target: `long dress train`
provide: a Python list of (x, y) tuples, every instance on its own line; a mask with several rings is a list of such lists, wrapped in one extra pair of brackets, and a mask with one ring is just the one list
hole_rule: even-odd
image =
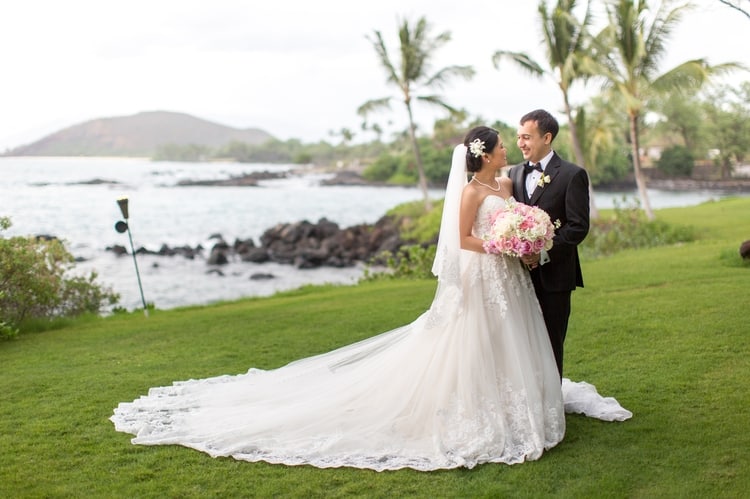
[[(135, 435), (131, 442), (145, 445), (180, 444), (217, 456), (229, 456), (240, 460), (333, 467), (345, 466), (383, 471), (408, 467), (423, 471), (448, 468), (467, 467), (489, 462), (513, 464), (536, 459), (564, 438), (565, 418), (559, 375), (530, 278), (517, 258), (461, 251), (460, 286), (440, 280), (431, 308), (409, 324), (351, 345), (267, 371), (252, 369), (243, 374), (177, 382), (170, 386), (152, 388), (146, 396), (118, 406), (111, 418), (117, 430)], [(488, 230), (490, 213), (506, 204), (499, 196), (488, 196), (479, 208), (473, 232), (480, 237)]]

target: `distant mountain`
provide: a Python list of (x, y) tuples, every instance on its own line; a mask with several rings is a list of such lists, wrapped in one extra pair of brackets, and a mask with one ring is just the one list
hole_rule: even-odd
[(261, 144), (275, 137), (262, 130), (253, 128), (238, 129), (211, 122), (183, 113), (159, 111), (137, 113), (131, 116), (96, 119), (66, 128), (43, 138), (33, 143), (18, 147), (8, 152), (7, 156), (119, 156), (152, 157), (158, 147), (170, 144), (184, 146), (190, 144), (216, 148), (233, 141), (238, 141), (254, 145)]

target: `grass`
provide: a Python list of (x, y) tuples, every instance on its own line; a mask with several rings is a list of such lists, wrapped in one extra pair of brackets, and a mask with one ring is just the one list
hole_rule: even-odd
[(702, 239), (690, 244), (624, 252), (604, 259), (584, 262), (585, 288), (574, 292), (573, 314), (566, 349), (566, 377), (590, 382), (634, 412), (633, 420), (613, 424), (568, 414), (566, 439), (538, 461), (515, 466), (485, 465), (473, 469), (424, 473), (407, 470), (380, 473), (350, 469), (324, 470), (217, 459), (181, 446), (133, 447), (127, 434), (115, 432), (108, 419), (117, 403), (136, 398), (151, 386), (168, 384), (175, 380), (244, 372), (250, 367), (273, 368), (410, 322), (429, 306), (436, 284), (430, 280), (369, 282), (353, 287), (307, 287), (272, 297), (152, 313), (148, 319), (139, 313), (68, 321), (45, 331), (22, 334), (18, 339), (0, 343), (0, 497), (593, 497), (745, 497), (750, 489), (750, 436), (748, 424), (750, 357), (748, 290), (750, 266), (738, 257), (739, 244), (750, 237), (750, 197), (657, 212), (660, 220), (697, 227)]

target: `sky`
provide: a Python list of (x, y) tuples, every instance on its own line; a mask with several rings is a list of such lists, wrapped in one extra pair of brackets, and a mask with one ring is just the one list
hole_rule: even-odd
[[(397, 88), (389, 86), (368, 36), (381, 31), (395, 63), (398, 59), (397, 30), (401, 19), (415, 20), (424, 16), (432, 27), (432, 35), (448, 31), (452, 39), (434, 54), (433, 71), (450, 65), (472, 65), (477, 73), (471, 81), (456, 80), (438, 92), (448, 103), (490, 123), (497, 120), (513, 125), (526, 111), (545, 107), (563, 121), (560, 93), (552, 80), (536, 80), (505, 62), (496, 70), (490, 59), (496, 50), (523, 51), (544, 62), (535, 1), (381, 0), (372, 3), (349, 0), (210, 0), (130, 0), (124, 3), (97, 0), (26, 0), (2, 2), (0, 13), (0, 152), (37, 140), (60, 129), (98, 118), (124, 116), (155, 110), (181, 112), (232, 127), (262, 129), (281, 140), (298, 139), (304, 142), (339, 141), (332, 133), (347, 128), (359, 134), (361, 121), (355, 110), (368, 99), (399, 96)], [(697, 0), (671, 38), (663, 65), (665, 70), (691, 58), (705, 57), (712, 64), (734, 61), (750, 66), (747, 38), (750, 19), (715, 0)], [(395, 105), (392, 111), (372, 115), (385, 129), (405, 128), (404, 106)], [(418, 106), (413, 110), (420, 127), (427, 131), (438, 114), (434, 109)], [(574, 104), (599, 91), (598, 87), (578, 88), (573, 95)], [(730, 81), (749, 81), (750, 73), (738, 73)]]

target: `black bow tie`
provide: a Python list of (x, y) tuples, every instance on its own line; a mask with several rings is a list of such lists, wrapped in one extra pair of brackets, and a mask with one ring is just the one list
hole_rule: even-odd
[(526, 174), (530, 173), (534, 170), (541, 172), (543, 172), (542, 168), (541, 163), (533, 164), (528, 163), (524, 165), (524, 170)]

